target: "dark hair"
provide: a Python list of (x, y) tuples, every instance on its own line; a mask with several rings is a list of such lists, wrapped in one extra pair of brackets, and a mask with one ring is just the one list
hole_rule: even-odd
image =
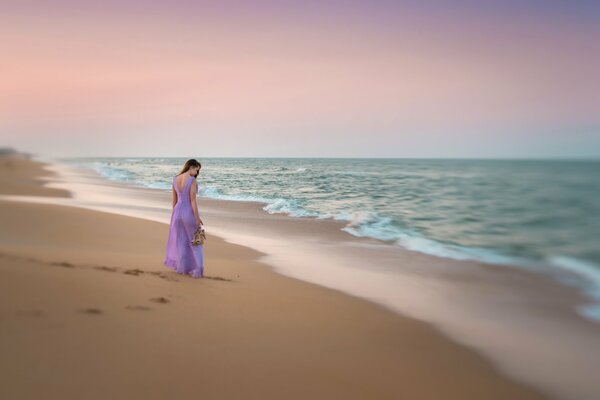
[(182, 169), (178, 174), (179, 175), (180, 175), (185, 172), (186, 172), (192, 167), (199, 167), (197, 168), (201, 169), (201, 163), (194, 159), (190, 159), (186, 161)]

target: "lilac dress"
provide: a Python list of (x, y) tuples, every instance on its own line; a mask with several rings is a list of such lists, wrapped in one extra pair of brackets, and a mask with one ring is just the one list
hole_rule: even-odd
[[(180, 193), (174, 176), (173, 183), (173, 187), (177, 194), (177, 202), (172, 212), (171, 218), (165, 258), (163, 264), (169, 268), (180, 274), (188, 274), (195, 278), (199, 278), (203, 277), (203, 245), (193, 246), (191, 242), (197, 226), (190, 198), (190, 189), (194, 177), (190, 176), (185, 183), (182, 191)], [(198, 192), (197, 186), (195, 191)]]

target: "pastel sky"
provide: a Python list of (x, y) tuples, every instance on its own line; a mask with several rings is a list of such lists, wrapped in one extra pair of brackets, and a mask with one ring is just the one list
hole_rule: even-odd
[(51, 2), (22, 0), (0, 6), (0, 145), (53, 156), (174, 156), (187, 157), (236, 156), (269, 157), (600, 157), (600, 1), (567, 0), (325, 1), (206, 1), (60, 0)]

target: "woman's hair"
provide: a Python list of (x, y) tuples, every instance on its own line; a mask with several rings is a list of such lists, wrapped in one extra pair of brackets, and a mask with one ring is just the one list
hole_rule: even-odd
[(179, 175), (183, 173), (188, 171), (191, 167), (199, 167), (197, 168), (201, 169), (201, 163), (194, 159), (190, 159), (186, 161), (182, 169), (178, 174)]

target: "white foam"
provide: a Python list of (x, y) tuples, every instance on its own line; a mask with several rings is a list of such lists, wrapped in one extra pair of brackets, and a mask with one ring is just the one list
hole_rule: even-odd
[(570, 274), (575, 280), (570, 279), (565, 276), (557, 276), (556, 278), (564, 283), (581, 289), (597, 302), (593, 303), (578, 306), (576, 311), (582, 316), (591, 320), (600, 321), (600, 270), (596, 265), (574, 258), (562, 256), (554, 256), (549, 258), (549, 262), (555, 267)]
[(585, 278), (586, 279), (580, 283), (593, 287), (600, 287), (600, 268), (594, 264), (574, 258), (562, 256), (553, 256), (548, 258), (548, 261), (554, 266), (564, 271), (577, 274), (577, 275)]

